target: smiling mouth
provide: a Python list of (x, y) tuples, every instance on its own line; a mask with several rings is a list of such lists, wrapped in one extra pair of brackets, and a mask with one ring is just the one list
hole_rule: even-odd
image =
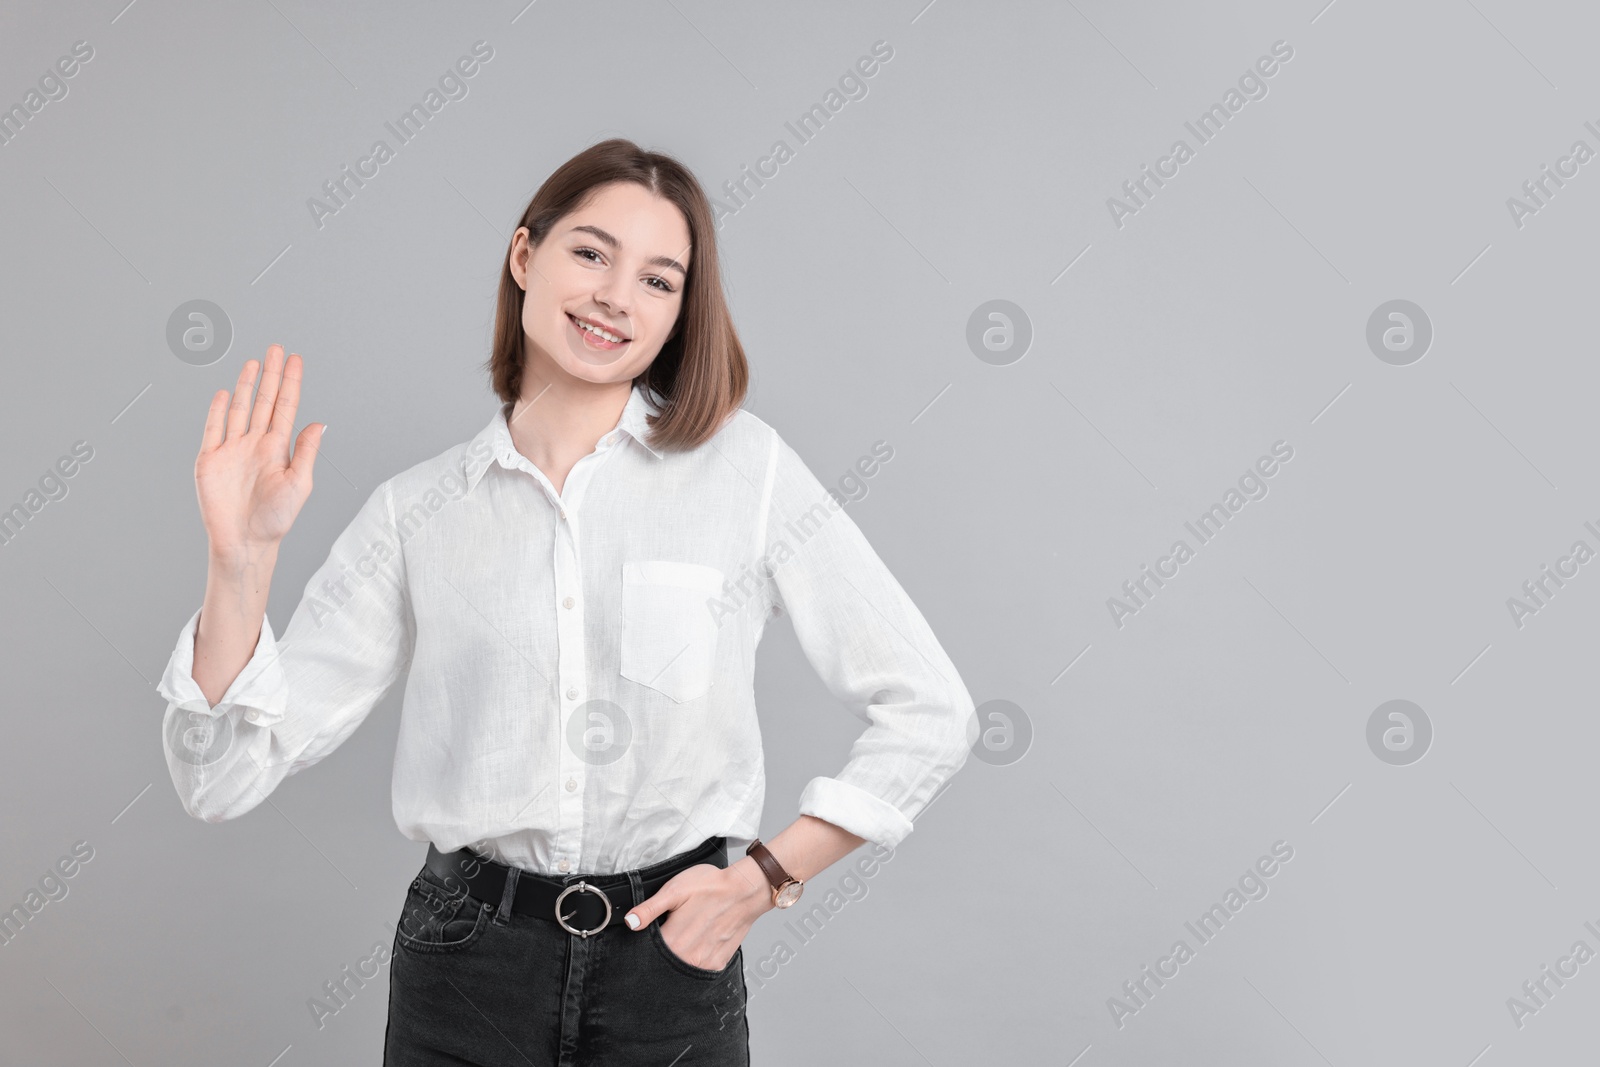
[(574, 316), (569, 313), (567, 317), (579, 330), (589, 333), (598, 339), (613, 344), (620, 344), (627, 343), (630, 339), (622, 336), (612, 331), (597, 327), (590, 323)]

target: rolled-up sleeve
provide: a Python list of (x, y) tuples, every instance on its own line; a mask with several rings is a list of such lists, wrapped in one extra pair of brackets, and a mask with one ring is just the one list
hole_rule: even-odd
[(836, 776), (812, 778), (801, 793), (799, 812), (831, 822), (869, 841), (892, 848), (911, 832), (913, 820), (968, 757), (974, 704), (958, 673), (925, 619), (840, 503), (818, 480), (791, 447), (775, 434), (765, 484), (768, 501), (764, 538), (769, 596), (790, 618), (804, 655), (833, 696), (868, 726), (853, 745), (846, 765)]
[(193, 678), (194, 641), (201, 612), (197, 610), (183, 627), (156, 690), (167, 700), (162, 729), (166, 761), (185, 812), (210, 823), (235, 818), (255, 808), (283, 779), (325, 758), (349, 737), (409, 664), (415, 639), (389, 481), (372, 492), (306, 586), (280, 642), (264, 615), (254, 653), (214, 707)]

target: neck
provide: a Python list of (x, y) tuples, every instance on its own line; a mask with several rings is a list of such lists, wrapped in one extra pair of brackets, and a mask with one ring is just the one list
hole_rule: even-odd
[(508, 416), (510, 434), (516, 450), (542, 469), (564, 469), (595, 450), (600, 438), (617, 426), (633, 389), (629, 381), (599, 384), (570, 379), (564, 381), (540, 380), (525, 374), (521, 394)]

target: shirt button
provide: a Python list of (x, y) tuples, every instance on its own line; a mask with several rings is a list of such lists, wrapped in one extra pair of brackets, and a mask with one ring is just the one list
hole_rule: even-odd
[(562, 601), (564, 608), (570, 609), (574, 607), (575, 599), (569, 596)]
[(577, 787), (577, 782), (573, 779), (568, 779), (564, 787), (570, 792), (575, 791)]
[(579, 690), (575, 687), (571, 687), (566, 692), (567, 699), (572, 700), (577, 698), (579, 694)]
[(250, 723), (259, 723), (261, 717), (260, 712), (254, 709), (246, 710), (245, 717)]
[(558, 862), (558, 869), (562, 872), (567, 872), (570, 868), (570, 862), (564, 859)]

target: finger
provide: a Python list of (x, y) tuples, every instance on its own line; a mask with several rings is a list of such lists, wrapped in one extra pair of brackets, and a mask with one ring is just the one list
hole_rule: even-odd
[(201, 453), (214, 449), (224, 440), (226, 406), (229, 395), (228, 390), (222, 389), (213, 394), (203, 431)]
[(303, 429), (296, 439), (293, 455), (289, 464), (297, 478), (311, 478), (315, 460), (320, 450), (323, 434), (326, 428), (325, 424), (312, 424)]
[(671, 910), (682, 903), (681, 895), (670, 882), (640, 904), (631, 909), (624, 918), (630, 929), (637, 930), (643, 929), (663, 913)]
[(259, 365), (258, 361), (251, 359), (246, 362), (240, 373), (229, 409), (226, 439), (232, 440), (242, 436), (248, 430), (248, 411), (252, 388)]
[(248, 431), (256, 433), (264, 433), (272, 416), (273, 408), (278, 393), (284, 358), (284, 351), (281, 345), (274, 344), (269, 346), (260, 384), (256, 392)]
[(290, 355), (282, 373), (281, 382), (268, 431), (287, 438), (293, 429), (299, 404), (301, 382), (303, 374), (303, 358), (298, 353)]

